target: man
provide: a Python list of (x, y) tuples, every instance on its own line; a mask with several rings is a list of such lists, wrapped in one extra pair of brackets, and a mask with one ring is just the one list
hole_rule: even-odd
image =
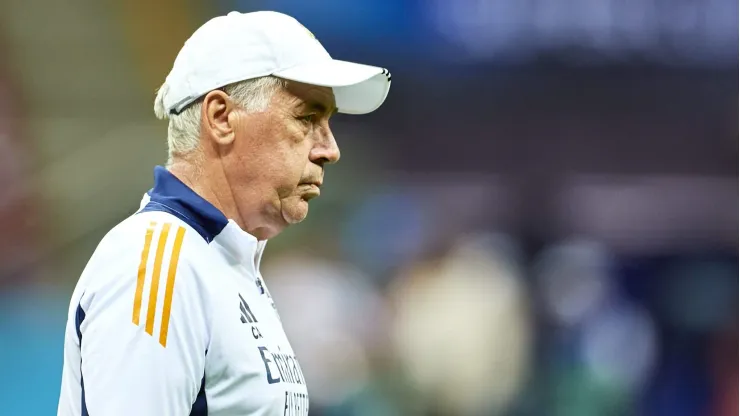
[(169, 118), (167, 168), (156, 167), (154, 187), (144, 198), (139, 211), (110, 231), (100, 243), (77, 284), (69, 308), (59, 415), (307, 415), (309, 406), (305, 381), (258, 268), (266, 241), (306, 217), (310, 200), (319, 195), (325, 166), (338, 161), (340, 154), (328, 124), (335, 112), (363, 115), (380, 107), (390, 88), (390, 75), (386, 69), (333, 60), (307, 29), (290, 16), (272, 12), (233, 13), (208, 21), (186, 41), (155, 101), (156, 116)]

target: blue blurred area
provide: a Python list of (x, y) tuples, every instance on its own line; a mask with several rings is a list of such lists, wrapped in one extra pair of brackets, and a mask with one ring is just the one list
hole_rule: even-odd
[(357, 0), (353, 1), (323, 0), (308, 2), (297, 0), (221, 0), (218, 5), (221, 12), (266, 9), (291, 14), (313, 30), (329, 50), (338, 56), (380, 58), (410, 65), (491, 62), (499, 64), (518, 64), (535, 61), (542, 55), (561, 54), (581, 63), (624, 63), (635, 59), (672, 66), (732, 66), (738, 55), (737, 26), (738, 3), (731, 0), (678, 2), (645, 1), (625, 2), (614, 0), (567, 0), (559, 2), (540, 0), (525, 2), (514, 0), (489, 0), (427, 1)]
[(19, 290), (11, 290), (0, 293), (0, 366), (4, 373), (3, 377), (0, 413), (4, 415), (15, 415), (19, 414), (38, 415), (55, 414), (57, 406), (63, 359), (63, 344), (67, 305), (63, 297), (56, 293), (41, 293), (26, 288)]
[(220, 2), (220, 9), (224, 12), (234, 10), (247, 11), (260, 9), (277, 11), (293, 16), (312, 30), (322, 43), (334, 56), (350, 60), (360, 48), (362, 56), (389, 59), (409, 60), (422, 58), (429, 55), (428, 47), (432, 33), (422, 19), (423, 2), (418, 0), (397, 1), (389, 0), (359, 0), (355, 1), (325, 0), (314, 2), (287, 0), (275, 0), (255, 2), (250, 0), (226, 0)]

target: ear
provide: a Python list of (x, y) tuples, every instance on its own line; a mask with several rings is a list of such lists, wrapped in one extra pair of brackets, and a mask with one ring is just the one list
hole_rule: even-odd
[(226, 93), (220, 90), (215, 90), (208, 93), (203, 100), (201, 117), (204, 122), (203, 126), (207, 131), (207, 136), (220, 145), (229, 145), (235, 140), (235, 126), (234, 122), (237, 109), (234, 103)]

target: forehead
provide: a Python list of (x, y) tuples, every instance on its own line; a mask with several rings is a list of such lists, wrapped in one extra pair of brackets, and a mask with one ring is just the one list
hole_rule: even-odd
[(330, 112), (334, 112), (336, 108), (336, 102), (332, 88), (318, 86), (291, 81), (287, 83), (286, 93), (290, 96), (292, 104), (298, 107), (317, 107), (317, 109)]

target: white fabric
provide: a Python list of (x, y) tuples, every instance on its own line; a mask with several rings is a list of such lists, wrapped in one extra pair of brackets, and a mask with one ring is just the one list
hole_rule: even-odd
[[(305, 379), (286, 336), (269, 292), (260, 290), (258, 283), (263, 286), (258, 266), (265, 245), (242, 230), (231, 220), (209, 245), (193, 228), (167, 212), (140, 212), (127, 219), (108, 233), (96, 250), (75, 288), (70, 305), (65, 337), (64, 365), (58, 416), (82, 416), (82, 381), (88, 414), (109, 416), (215, 415), (308, 415), (308, 399)], [(166, 345), (161, 344), (166, 294), (177, 233), (181, 227), (185, 232), (175, 270)], [(141, 300), (139, 324), (134, 324), (136, 292), (148, 228), (152, 230)], [(152, 335), (147, 332), (150, 292), (156, 295)], [(207, 413), (194, 411), (203, 379)], [(161, 265), (158, 290), (151, 292), (157, 263)], [(170, 224), (161, 255), (157, 255), (165, 224)], [(80, 308), (84, 312), (79, 339), (76, 324)], [(249, 309), (249, 316), (245, 316), (240, 295)], [(142, 207), (149, 201), (145, 196)]]
[(232, 12), (212, 19), (195, 31), (180, 51), (166, 80), (164, 103), (167, 112), (180, 112), (184, 107), (210, 91), (235, 82), (269, 75), (273, 75), (290, 80), (334, 88), (339, 113), (364, 114), (375, 110), (383, 103), (390, 87), (390, 73), (383, 68), (333, 60), (313, 34), (295, 19), (282, 13), (262, 11), (249, 13)]

